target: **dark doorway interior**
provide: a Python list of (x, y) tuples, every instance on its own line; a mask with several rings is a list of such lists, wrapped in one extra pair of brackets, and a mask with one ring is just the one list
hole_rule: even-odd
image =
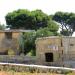
[(46, 62), (53, 62), (53, 53), (45, 53), (45, 58)]
[(5, 52), (0, 52), (0, 55), (7, 55), (8, 54), (6, 50)]

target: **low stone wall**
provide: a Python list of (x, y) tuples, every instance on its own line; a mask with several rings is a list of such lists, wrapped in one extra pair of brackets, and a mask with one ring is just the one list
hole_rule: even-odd
[(36, 57), (34, 56), (25, 56), (13, 55), (0, 55), (0, 62), (4, 62), (13, 63), (18, 63), (31, 64), (36, 64)]

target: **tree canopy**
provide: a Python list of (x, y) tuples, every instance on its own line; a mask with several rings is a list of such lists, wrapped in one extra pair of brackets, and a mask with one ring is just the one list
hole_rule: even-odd
[(56, 12), (53, 16), (53, 20), (55, 20), (55, 21), (60, 23), (61, 25), (62, 32), (63, 32), (65, 28), (66, 30), (68, 35), (72, 35), (75, 30), (75, 14), (74, 13), (62, 12)]
[(32, 32), (25, 32), (23, 35), (24, 49), (24, 51), (21, 51), (25, 54), (26, 54), (30, 52), (33, 54), (31, 55), (36, 55), (35, 42), (36, 38), (42, 37), (55, 36), (60, 35), (56, 32), (51, 32), (46, 26), (45, 28), (41, 28), (36, 31)]
[(4, 24), (0, 24), (0, 30), (4, 30), (6, 27)]
[(19, 8), (19, 10), (8, 13), (5, 18), (6, 20), (6, 22), (9, 28), (14, 29), (24, 28), (27, 29), (30, 27), (32, 27), (31, 24), (32, 26), (31, 22), (32, 23), (31, 21), (32, 17), (30, 15), (30, 11), (22, 9), (21, 11)]
[(15, 11), (14, 11), (7, 14), (5, 18), (6, 20), (6, 22), (9, 28), (14, 29), (22, 28), (25, 29), (35, 29), (36, 30), (42, 27), (46, 27), (48, 23), (47, 21), (49, 20), (48, 15), (47, 15), (40, 10), (31, 11), (31, 12), (25, 9), (20, 9)]
[(44, 13), (40, 10), (34, 10), (36, 11), (32, 11), (31, 14), (33, 18), (33, 21), (34, 29), (38, 30), (36, 29), (47, 27), (48, 21), (49, 19), (50, 21), (50, 19), (47, 14)]
[[(40, 10), (36, 10), (32, 11), (31, 12), (25, 9), (20, 9), (15, 11), (14, 11), (7, 14), (5, 17), (7, 25), (7, 27), (9, 27), (11, 29), (30, 29), (37, 30), (41, 28), (48, 27), (51, 29), (49, 30), (56, 31), (58, 30), (58, 28), (57, 24), (54, 23), (50, 16), (46, 14)], [(52, 23), (52, 24), (51, 25), (51, 23)]]

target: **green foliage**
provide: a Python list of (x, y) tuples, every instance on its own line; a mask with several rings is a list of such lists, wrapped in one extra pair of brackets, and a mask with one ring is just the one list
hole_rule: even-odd
[(0, 30), (4, 30), (6, 28), (4, 24), (0, 24)]
[(51, 28), (48, 29), (48, 27), (44, 27), (46, 28), (41, 28), (36, 31), (32, 32), (26, 32), (23, 34), (23, 38), (24, 42), (23, 40), (24, 44), (24, 54), (26, 54), (30, 52), (31, 52), (31, 55), (36, 55), (35, 42), (36, 38), (42, 37), (53, 36), (57, 36), (58, 34), (58, 33), (54, 31), (55, 32), (51, 32), (49, 29)]
[(33, 18), (33, 23), (35, 31), (36, 30), (42, 27), (43, 29), (43, 27), (47, 27), (48, 21), (47, 23), (48, 19), (48, 15), (44, 13), (40, 10), (34, 10), (36, 11), (32, 11), (31, 14)]
[(30, 11), (22, 9), (23, 10), (18, 9), (20, 10), (14, 11), (12, 12), (7, 14), (5, 18), (6, 20), (6, 22), (9, 28), (13, 29), (22, 28), (28, 29), (28, 27), (32, 27), (31, 24), (32, 26), (31, 21)]
[[(5, 18), (6, 19), (7, 27), (11, 28), (12, 29), (19, 29), (17, 28), (22, 29), (30, 29), (39, 30), (37, 29), (42, 28), (46, 27), (52, 23), (52, 25), (54, 25), (53, 22), (50, 22), (52, 18), (52, 16), (49, 16), (40, 10), (31, 11), (31, 12), (27, 10), (23, 9), (19, 9), (19, 10), (14, 11), (7, 14)], [(55, 28), (55, 32), (56, 31), (55, 27), (54, 29), (51, 30), (54, 30)], [(57, 27), (57, 29), (58, 29), (58, 28)]]
[(42, 28), (38, 30), (37, 29), (36, 36), (37, 37), (42, 37), (53, 36), (54, 35), (52, 31), (51, 33), (48, 29), (49, 28)]
[[(35, 35), (35, 32), (27, 32), (23, 34), (24, 37), (23, 38), (24, 39), (24, 49), (25, 51), (24, 51), (24, 54), (26, 54), (32, 50), (35, 51), (35, 36), (37, 36)], [(35, 53), (35, 52), (34, 53)], [(35, 55), (35, 54), (34, 54)]]
[[(72, 35), (73, 32), (75, 31), (75, 14), (74, 13), (67, 13), (67, 12), (56, 12), (55, 15), (53, 16), (53, 20), (55, 20), (56, 22), (59, 22), (61, 24), (62, 31), (64, 33), (64, 29), (66, 29), (68, 33), (66, 35), (68, 35), (68, 33), (69, 33), (69, 35)], [(70, 33), (69, 32), (70, 32)]]
[(71, 32), (64, 29), (63, 31), (60, 31), (61, 34), (65, 36), (69, 36), (69, 35)]
[(72, 29), (72, 34), (75, 30), (75, 14), (74, 13), (70, 13), (70, 15), (69, 19), (65, 22), (69, 25), (70, 29)]
[(8, 49), (8, 55), (15, 55), (15, 54), (14, 50), (10, 49)]
[(53, 32), (57, 32), (59, 28), (59, 26), (53, 21), (48, 21), (48, 26), (47, 26), (49, 30), (49, 31)]

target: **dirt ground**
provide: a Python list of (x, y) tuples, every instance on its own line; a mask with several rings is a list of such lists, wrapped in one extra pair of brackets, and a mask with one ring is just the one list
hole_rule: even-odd
[(11, 72), (0, 71), (0, 75), (28, 75), (26, 74), (31, 75), (63, 75), (61, 74), (56, 74), (44, 73), (23, 73)]

